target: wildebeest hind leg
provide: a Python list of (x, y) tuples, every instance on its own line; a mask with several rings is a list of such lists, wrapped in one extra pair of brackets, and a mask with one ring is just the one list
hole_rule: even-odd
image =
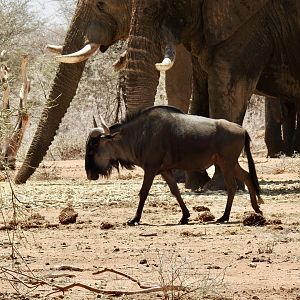
[(182, 211), (182, 217), (180, 221), (180, 224), (186, 224), (188, 223), (188, 219), (190, 216), (190, 214), (182, 198), (175, 179), (172, 173), (172, 171), (165, 171), (161, 173), (162, 176), (168, 185), (172, 194), (175, 196), (179, 204)]
[(139, 203), (137, 211), (135, 217), (127, 222), (129, 226), (130, 225), (134, 225), (138, 223), (140, 221), (145, 201), (149, 193), (149, 191), (153, 182), (156, 172), (149, 171), (147, 172), (145, 171), (142, 187), (139, 194)]
[(232, 166), (228, 166), (224, 167), (221, 167), (222, 173), (223, 171), (225, 185), (227, 190), (227, 201), (225, 210), (223, 216), (217, 220), (217, 223), (222, 223), (229, 220), (230, 213), (233, 201), (237, 188), (235, 177)]
[(240, 180), (244, 182), (246, 185), (250, 194), (251, 204), (253, 208), (256, 213), (262, 214), (262, 213), (259, 207), (257, 200), (255, 189), (251, 181), (249, 173), (245, 170), (238, 164), (236, 164), (234, 172), (235, 172), (235, 176)]

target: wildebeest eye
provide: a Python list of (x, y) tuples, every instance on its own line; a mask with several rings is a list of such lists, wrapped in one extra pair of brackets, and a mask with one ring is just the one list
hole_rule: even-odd
[(98, 1), (97, 4), (97, 6), (100, 11), (104, 10), (105, 4), (105, 2), (103, 1)]

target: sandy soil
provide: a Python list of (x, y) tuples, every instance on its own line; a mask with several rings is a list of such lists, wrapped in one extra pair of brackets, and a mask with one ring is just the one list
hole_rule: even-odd
[[(139, 288), (128, 280), (116, 275), (92, 275), (96, 271), (105, 268), (112, 268), (137, 278), (148, 285), (169, 284), (172, 277), (179, 277), (183, 286), (196, 288), (195, 292), (185, 296), (180, 293), (179, 298), (170, 296), (170, 299), (203, 299), (203, 295), (208, 299), (300, 299), (300, 159), (257, 159), (257, 168), (265, 203), (261, 207), (266, 218), (275, 223), (260, 227), (245, 227), (242, 222), (245, 212), (252, 212), (248, 192), (238, 192), (235, 198), (229, 223), (218, 225), (213, 222), (199, 223), (196, 207), (201, 205), (209, 208), (212, 214), (217, 218), (221, 216), (225, 208), (226, 196), (225, 192), (191, 193), (180, 184), (182, 195), (191, 213), (190, 224), (182, 226), (176, 225), (182, 216), (176, 201), (171, 195), (164, 181), (159, 177), (155, 180), (145, 207), (141, 225), (133, 227), (126, 226), (126, 221), (134, 215), (138, 201), (138, 194), (142, 180), (142, 170), (121, 171), (121, 175), (113, 174), (112, 178), (95, 182), (88, 182), (85, 178), (83, 161), (47, 162), (26, 185), (13, 187), (21, 203), (18, 212), (18, 220), (23, 221), (32, 215), (37, 213), (44, 217), (39, 228), (19, 229), (14, 236), (15, 246), (22, 256), (15, 254), (14, 266), (24, 272), (29, 269), (38, 277), (62, 286), (74, 282), (80, 282), (95, 288), (134, 290)], [(4, 278), (6, 274), (0, 273), (0, 299), (41, 299), (52, 291), (52, 287), (44, 286), (40, 287), (24, 297), (17, 296), (14, 289)], [(12, 268), (11, 247), (9, 239), (13, 237), (13, 231), (0, 230), (0, 267)], [(82, 289), (73, 289), (63, 294), (54, 294), (48, 299), (116, 299), (112, 296), (101, 296)], [(1, 212), (8, 222), (11, 217), (11, 196), (8, 183), (2, 182), (0, 186), (1, 198)], [(79, 215), (76, 224), (60, 225), (58, 221), (58, 214), (70, 201)], [(146, 295), (124, 296), (117, 299), (163, 299), (163, 293), (155, 293)], [(80, 271), (58, 270), (62, 266), (77, 266)], [(29, 290), (17, 283), (16, 287), (24, 293)], [(4, 226), (3, 216), (0, 220), (0, 226)]]

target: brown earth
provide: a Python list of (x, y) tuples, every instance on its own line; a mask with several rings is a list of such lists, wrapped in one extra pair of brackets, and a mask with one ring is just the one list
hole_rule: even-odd
[[(170, 284), (172, 277), (179, 277), (183, 286), (197, 289), (194, 293), (177, 297), (170, 295), (171, 299), (300, 299), (300, 159), (273, 159), (257, 158), (257, 169), (263, 193), (264, 204), (261, 205), (265, 217), (271, 224), (259, 227), (244, 226), (242, 221), (246, 212), (252, 212), (248, 192), (238, 192), (235, 198), (229, 223), (218, 225), (213, 222), (199, 223), (200, 206), (208, 207), (213, 215), (217, 218), (221, 216), (225, 207), (226, 197), (225, 192), (191, 193), (180, 184), (182, 195), (191, 213), (190, 224), (182, 226), (176, 225), (182, 216), (176, 201), (171, 195), (164, 181), (159, 177), (155, 180), (146, 203), (141, 225), (133, 227), (126, 226), (126, 221), (134, 215), (138, 201), (138, 194), (142, 181), (142, 171), (138, 169), (134, 171), (121, 171), (121, 175), (113, 174), (112, 178), (94, 182), (86, 181), (83, 161), (47, 162), (26, 185), (14, 186), (14, 190), (20, 202), (17, 202), (17, 222), (20, 228), (15, 232), (4, 230), (4, 219), (0, 217), (0, 266), (12, 269), (11, 248), (10, 238), (14, 237), (14, 244), (20, 254), (15, 253), (14, 266), (24, 273), (30, 269), (35, 276), (59, 285), (66, 285), (73, 282), (80, 282), (96, 288), (134, 290), (139, 288), (128, 280), (116, 275), (95, 275), (91, 273), (104, 268), (112, 268), (132, 276), (149, 285)], [(0, 273), (0, 299), (41, 299), (53, 290), (50, 286), (42, 286), (22, 298), (17, 296), (13, 286), (4, 279), (7, 274)], [(112, 296), (101, 296), (82, 289), (73, 289), (63, 294), (54, 294), (48, 299), (116, 299)], [(12, 210), (10, 189), (7, 182), (0, 183), (1, 211), (7, 223), (11, 218)], [(61, 225), (58, 220), (59, 212), (71, 202), (79, 215), (75, 224)], [(122, 296), (117, 299), (164, 299), (162, 292), (144, 295)], [(63, 266), (76, 266), (79, 271), (58, 270)], [(15, 284), (24, 293), (28, 291), (23, 285)]]

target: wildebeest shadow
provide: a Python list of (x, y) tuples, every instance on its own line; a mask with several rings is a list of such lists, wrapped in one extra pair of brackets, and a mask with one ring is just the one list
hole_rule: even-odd
[[(270, 195), (293, 194), (300, 194), (300, 180), (283, 180), (279, 181), (269, 180), (264, 180), (259, 182), (261, 189), (261, 194), (264, 195)], [(182, 192), (182, 195), (193, 195), (197, 196), (214, 195), (222, 195), (227, 196), (227, 195), (226, 191), (215, 191), (207, 190), (209, 191), (200, 190), (198, 191), (186, 191)], [(236, 195), (249, 195), (249, 192), (246, 190), (238, 190)], [(275, 188), (270, 188), (269, 186), (273, 184)]]
[[(262, 195), (272, 195), (291, 194), (300, 194), (300, 180), (283, 180), (279, 181), (267, 180), (263, 180), (265, 181), (260, 181), (261, 191)], [(268, 186), (273, 185), (271, 184), (275, 184), (275, 188), (269, 188)]]
[(144, 223), (140, 223), (136, 226), (156, 227), (176, 227), (174, 226), (182, 227), (196, 225), (202, 226), (207, 225), (215, 225), (227, 227), (230, 227), (230, 225), (235, 225), (240, 224), (243, 222), (236, 220), (238, 221), (231, 221), (224, 223), (218, 223), (215, 221), (209, 221), (204, 223), (194, 222), (196, 221), (191, 221), (187, 224), (181, 225), (183, 224), (173, 223), (162, 223), (156, 224)]

